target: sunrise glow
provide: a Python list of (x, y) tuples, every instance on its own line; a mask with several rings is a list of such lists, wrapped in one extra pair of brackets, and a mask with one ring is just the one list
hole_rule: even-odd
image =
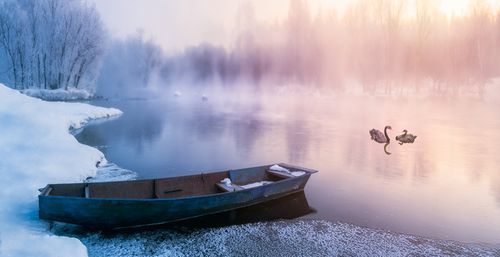
[(467, 14), (468, 8), (469, 8), (471, 4), (469, 0), (442, 0), (439, 5), (439, 10), (449, 17), (454, 16), (463, 16)]
[[(467, 16), (473, 7), (478, 5), (486, 6), (490, 11), (495, 12), (499, 10), (500, 6), (500, 0), (430, 0), (409, 0), (407, 1), (402, 1), (404, 9), (406, 9), (406, 13), (410, 15), (415, 12), (417, 3), (421, 1), (427, 1), (427, 5), (436, 7), (439, 11), (448, 17)], [(342, 12), (349, 6), (353, 4), (362, 3), (366, 5), (374, 5), (386, 3), (391, 1), (377, 0), (371, 1), (347, 0), (340, 1), (330, 0), (316, 0), (312, 1), (308, 1), (313, 10), (322, 10), (335, 9)], [(393, 3), (400, 2), (398, 1), (392, 1)], [(276, 13), (280, 13), (277, 9)]]
[(48, 257), (165, 256), (456, 256), (500, 256), (500, 114), (500, 0), (71, 0), (0, 0), (0, 229), (0, 257), (44, 256)]

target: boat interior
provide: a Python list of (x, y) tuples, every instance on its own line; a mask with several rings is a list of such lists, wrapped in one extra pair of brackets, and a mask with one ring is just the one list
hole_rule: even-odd
[[(271, 170), (269, 165), (257, 167), (210, 173), (202, 173), (195, 175), (168, 178), (110, 182), (84, 183), (60, 184), (50, 184), (42, 190), (41, 195), (48, 196), (83, 197), (84, 198), (109, 198), (132, 199), (150, 199), (173, 198), (222, 193), (241, 190), (248, 188), (240, 185), (259, 184), (257, 183), (264, 181), (271, 183), (288, 178), (295, 177), (287, 173)], [(230, 178), (231, 184), (220, 182), (226, 178)], [(307, 170), (302, 168), (302, 171)]]

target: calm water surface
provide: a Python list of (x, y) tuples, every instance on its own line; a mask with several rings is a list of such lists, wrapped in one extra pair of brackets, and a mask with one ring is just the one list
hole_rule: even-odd
[[(358, 225), (442, 239), (500, 244), (500, 117), (498, 100), (484, 100), (431, 98), (411, 99), (404, 97), (339, 96), (303, 95), (299, 97), (279, 96), (258, 97), (252, 100), (240, 95), (203, 101), (197, 96), (183, 96), (151, 100), (93, 101), (94, 105), (118, 107), (125, 114), (116, 120), (85, 128), (77, 137), (78, 141), (100, 148), (109, 160), (125, 168), (135, 171), (143, 178), (174, 176), (281, 162), (291, 163), (320, 170), (318, 174), (313, 175), (306, 188), (307, 202), (318, 211), (306, 217), (353, 223)], [(404, 129), (418, 135), (415, 143), (402, 145), (392, 143), (386, 148), (391, 155), (384, 154), (383, 145), (370, 140), (368, 132), (371, 128), (381, 129), (388, 124), (394, 129), (388, 133), (393, 138)]]

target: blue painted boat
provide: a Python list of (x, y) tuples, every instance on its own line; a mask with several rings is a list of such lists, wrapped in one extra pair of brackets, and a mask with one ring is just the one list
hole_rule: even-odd
[(250, 206), (283, 197), (303, 190), (310, 176), (318, 171), (288, 164), (278, 164), (209, 173), (202, 173), (195, 175), (167, 178), (112, 182), (57, 184), (49, 184), (41, 192), (39, 196), (39, 217), (42, 219), (82, 225), (90, 227), (105, 229), (131, 227), (160, 224), (183, 220), (227, 211)]

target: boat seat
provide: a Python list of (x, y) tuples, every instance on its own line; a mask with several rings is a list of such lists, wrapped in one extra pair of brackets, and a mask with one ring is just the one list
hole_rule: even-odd
[(228, 185), (224, 183), (219, 182), (217, 183), (216, 184), (217, 188), (224, 192), (230, 192), (237, 191), (245, 189), (244, 188), (240, 186), (234, 184)]
[(291, 178), (296, 177), (291, 174), (286, 173), (272, 170), (268, 169), (266, 171), (270, 174), (271, 174), (278, 177), (285, 179), (287, 178)]

